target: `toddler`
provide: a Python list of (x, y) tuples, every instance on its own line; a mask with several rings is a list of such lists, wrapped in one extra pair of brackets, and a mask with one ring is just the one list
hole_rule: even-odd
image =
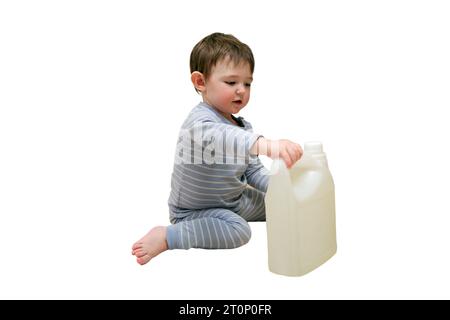
[(212, 33), (196, 44), (191, 53), (190, 59), (191, 79), (195, 89), (202, 97), (202, 101), (191, 110), (180, 131), (171, 182), (171, 193), (168, 201), (171, 225), (154, 227), (132, 246), (132, 252), (141, 266), (167, 249), (186, 249), (193, 248), (224, 249), (235, 248), (245, 244), (250, 240), (251, 232), (248, 221), (265, 221), (265, 211), (264, 198), (268, 182), (268, 171), (259, 160), (258, 155), (283, 159), (289, 169), (300, 158), (303, 152), (299, 144), (286, 140), (270, 140), (253, 132), (251, 124), (243, 118), (234, 116), (247, 105), (250, 97), (250, 90), (254, 68), (254, 58), (250, 48), (233, 36), (221, 33)]

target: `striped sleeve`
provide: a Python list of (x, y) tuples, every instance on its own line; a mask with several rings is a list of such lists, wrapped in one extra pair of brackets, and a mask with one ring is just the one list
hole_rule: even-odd
[(268, 182), (269, 178), (269, 172), (261, 162), (259, 158), (255, 157), (256, 161), (250, 162), (245, 173), (247, 180), (248, 184), (259, 190), (263, 192), (267, 191)]
[(256, 141), (261, 135), (256, 134), (249, 130), (244, 130), (243, 128), (223, 123), (219, 123), (206, 120), (194, 125), (191, 130), (191, 135), (193, 135), (195, 143), (204, 145), (213, 142), (215, 146), (222, 146), (222, 151), (226, 157), (235, 157), (243, 159), (249, 159), (250, 155), (250, 149)]

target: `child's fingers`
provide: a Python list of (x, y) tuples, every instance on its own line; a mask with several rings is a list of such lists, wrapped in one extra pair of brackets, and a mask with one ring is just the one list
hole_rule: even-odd
[(292, 163), (291, 157), (287, 150), (288, 149), (284, 150), (280, 153), (279, 158), (281, 158), (285, 163), (287, 168), (289, 168), (291, 167), (293, 162)]
[(297, 153), (295, 149), (293, 148), (288, 148), (288, 153), (290, 157), (291, 163), (292, 166), (298, 159)]
[(286, 148), (284, 155), (284, 159), (288, 168), (292, 167), (293, 165), (296, 161), (297, 160), (296, 157), (294, 150), (291, 148)]
[(293, 150), (294, 155), (295, 153), (295, 161), (298, 161), (300, 158), (302, 154), (301, 153), (301, 149), (297, 147), (299, 146), (295, 144), (294, 144), (292, 148)]
[(292, 144), (288, 149), (289, 154), (292, 162), (292, 165), (296, 162), (301, 158), (302, 152), (301, 148), (298, 148), (297, 144)]
[(300, 145), (291, 141), (287, 140), (280, 140), (277, 142), (281, 143), (277, 149), (274, 144), (272, 147), (271, 153), (270, 153), (272, 158), (281, 158), (286, 164), (287, 168), (291, 168), (301, 157), (303, 153), (303, 151)]

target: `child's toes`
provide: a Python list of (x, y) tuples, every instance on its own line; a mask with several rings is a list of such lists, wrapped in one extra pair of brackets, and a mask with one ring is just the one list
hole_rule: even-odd
[(133, 244), (132, 249), (135, 250), (142, 247), (142, 243), (136, 242), (137, 243)]
[(142, 265), (148, 263), (146, 262), (150, 261), (150, 257), (147, 255), (144, 256), (139, 258), (137, 258), (137, 262)]
[(143, 250), (136, 250), (135, 252), (135, 256), (138, 258), (145, 256), (147, 253)]

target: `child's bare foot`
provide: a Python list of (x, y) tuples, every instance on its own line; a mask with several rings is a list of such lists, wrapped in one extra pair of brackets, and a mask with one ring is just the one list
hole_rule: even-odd
[(143, 237), (135, 243), (132, 247), (132, 254), (136, 256), (136, 259), (139, 264), (143, 265), (149, 262), (153, 258), (164, 251), (168, 250), (168, 246), (166, 240), (166, 227), (162, 226), (158, 226), (153, 228)]

